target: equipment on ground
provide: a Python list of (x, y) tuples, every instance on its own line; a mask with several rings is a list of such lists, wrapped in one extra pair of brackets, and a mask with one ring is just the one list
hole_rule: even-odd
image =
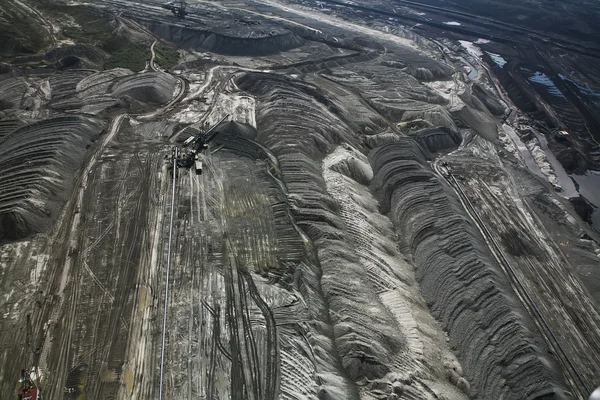
[(217, 129), (214, 129), (227, 119), (231, 115), (227, 115), (211, 128), (205, 132), (199, 132), (196, 136), (191, 136), (184, 141), (184, 146), (191, 146), (192, 148), (187, 150), (183, 150), (179, 159), (178, 158), (177, 166), (183, 168), (189, 168), (193, 165), (197, 174), (201, 174), (203, 169), (202, 159), (200, 154), (203, 150), (208, 148), (208, 144), (214, 137), (220, 133)]
[(165, 4), (161, 5), (162, 8), (169, 10), (175, 15), (179, 18), (183, 19), (188, 13), (186, 12), (187, 4), (184, 0), (177, 0), (175, 1), (171, 1)]
[(32, 365), (34, 363), (27, 359), (29, 356), (33, 356), (31, 337), (31, 329), (30, 316), (27, 314), (26, 339), (26, 353), (28, 355), (24, 363), (24, 367), (21, 371), (21, 377), (18, 384), (17, 395), (17, 400), (41, 400), (41, 391), (32, 378), (29, 372), (29, 369)]
[(40, 390), (35, 383), (31, 378), (27, 370), (23, 369), (21, 372), (21, 378), (19, 381), (19, 388), (17, 393), (18, 397), (17, 396), (18, 400), (41, 400), (41, 395)]

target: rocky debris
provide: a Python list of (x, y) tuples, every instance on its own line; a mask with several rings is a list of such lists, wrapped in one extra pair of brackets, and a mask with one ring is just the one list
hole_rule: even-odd
[(496, 140), (498, 137), (498, 133), (499, 125), (496, 119), (484, 111), (471, 107), (465, 104), (464, 106), (452, 112), (453, 115), (467, 126), (471, 128), (481, 136), (486, 139), (492, 141)]
[(379, 147), (383, 145), (391, 143), (395, 143), (401, 140), (404, 136), (390, 130), (385, 131), (374, 135), (370, 135), (364, 138), (364, 141), (367, 147), (371, 149)]
[(499, 124), (497, 120), (479, 98), (473, 94), (473, 90), (472, 86), (466, 86), (463, 90), (459, 91), (458, 96), (462, 102), (462, 106), (452, 107), (449, 109), (455, 117), (475, 131), (484, 138), (490, 141), (495, 141), (498, 137)]
[(23, 238), (33, 233), (44, 231), (51, 224), (66, 200), (74, 180), (74, 175), (82, 162), (85, 150), (103, 129), (103, 125), (99, 121), (82, 117), (69, 116), (51, 118), (21, 127), (4, 137), (0, 142), (0, 239), (16, 239)]
[(225, 121), (215, 127), (214, 130), (223, 134), (228, 134), (234, 136), (239, 136), (248, 139), (255, 139), (257, 135), (256, 128), (248, 124), (242, 123), (232, 120), (230, 121)]

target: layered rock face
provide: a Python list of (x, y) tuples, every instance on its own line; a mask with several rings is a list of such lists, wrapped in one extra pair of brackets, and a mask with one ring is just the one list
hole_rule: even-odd
[(305, 42), (302, 38), (291, 32), (278, 33), (271, 36), (253, 37), (248, 37), (228, 35), (206, 30), (164, 24), (153, 21), (148, 21), (144, 23), (152, 32), (158, 35), (162, 38), (177, 44), (181, 47), (191, 49), (209, 51), (219, 54), (228, 54), (240, 56), (263, 55), (275, 54), (275, 53), (292, 49), (298, 47)]
[(154, 106), (167, 103), (173, 97), (178, 81), (172, 75), (160, 72), (147, 72), (139, 74), (134, 74), (128, 69), (115, 69), (93, 73), (86, 71), (71, 71), (53, 75), (50, 80), (51, 107), (56, 110), (67, 112), (78, 112), (96, 115), (113, 108), (128, 106), (132, 111), (139, 112)]
[[(96, 115), (108, 109), (115, 107), (124, 105), (124, 101), (111, 94), (112, 87), (118, 79), (133, 75), (133, 72), (127, 69), (120, 68), (104, 71), (102, 71), (87, 75), (76, 83), (75, 87), (65, 96), (56, 98), (55, 93), (51, 105), (55, 110), (73, 112), (79, 111), (83, 113)], [(131, 88), (131, 83), (126, 87)]]
[(137, 102), (155, 105), (166, 103), (172, 98), (176, 86), (178, 82), (176, 78), (169, 74), (160, 72), (149, 72), (145, 73), (126, 76), (118, 80), (112, 87), (112, 96), (129, 99)]
[(258, 140), (273, 152), (278, 160), (278, 169), (283, 179), (296, 223), (312, 241), (320, 270), (321, 286), (330, 315), (336, 352), (344, 371), (359, 388), (357, 396), (348, 386), (345, 393), (321, 391), (320, 399), (374, 398), (396, 398), (433, 399), (442, 396), (448, 399), (464, 399), (469, 389), (458, 362), (448, 348), (442, 331), (426, 310), (410, 265), (395, 248), (390, 221), (378, 213), (376, 200), (369, 194), (368, 184), (373, 174), (368, 161), (361, 151), (360, 138), (341, 120), (347, 110), (339, 108), (329, 101), (324, 93), (311, 85), (267, 74), (246, 74), (236, 81), (239, 87), (257, 96)]
[(429, 153), (436, 153), (448, 150), (454, 150), (460, 143), (462, 138), (458, 133), (447, 128), (437, 127), (427, 128), (410, 133), (410, 136), (420, 144), (422, 149), (426, 149)]
[(514, 294), (507, 284), (502, 272), (493, 260), (481, 236), (463, 214), (460, 204), (448, 188), (439, 181), (427, 164), (428, 156), (413, 139), (406, 139), (374, 149), (369, 156), (375, 175), (371, 185), (380, 201), (383, 212), (389, 215), (394, 223), (399, 242), (405, 253), (411, 255), (417, 268), (416, 272), (422, 292), (436, 318), (443, 322), (452, 343), (458, 350), (469, 381), (473, 384), (474, 394), (477, 398), (530, 399), (562, 398), (562, 391), (555, 374), (555, 370), (540, 344), (540, 340)]
[(17, 108), (21, 107), (24, 96), (27, 90), (27, 84), (23, 78), (19, 77), (19, 78), (0, 80), (0, 111), (6, 109)]
[[(370, 63), (354, 64), (343, 69), (334, 69), (329, 78), (341, 84), (351, 86), (360, 91), (362, 97), (374, 108), (393, 122), (411, 121), (415, 119), (422, 119), (429, 122), (434, 126), (442, 126), (455, 131), (457, 127), (450, 113), (445, 107), (448, 101), (433, 90), (423, 85), (411, 74), (409, 69), (405, 64), (397, 65), (387, 61), (380, 62), (374, 61)], [(430, 69), (435, 70), (437, 64), (431, 61)]]
[(18, 128), (0, 140), (0, 239), (17, 239), (42, 230), (51, 224), (70, 192), (74, 177), (74, 173), (80, 166), (87, 146), (95, 139), (103, 129), (103, 124), (96, 120), (82, 117), (69, 116), (51, 118)]
[[(448, 398), (461, 398), (460, 390), (476, 398), (533, 399), (563, 398), (564, 390), (555, 365), (546, 355), (545, 345), (490, 254), (483, 239), (467, 219), (452, 192), (437, 179), (428, 165), (433, 153), (452, 151), (461, 143), (460, 135), (450, 127), (422, 129), (411, 133), (412, 138), (394, 134), (389, 143), (373, 150), (367, 160), (361, 140), (347, 125), (348, 112), (342, 104), (330, 102), (326, 93), (306, 83), (265, 74), (247, 74), (238, 79), (238, 86), (257, 97), (258, 140), (273, 152), (277, 159), (297, 224), (313, 241), (322, 273), (321, 284), (331, 317), (334, 341), (343, 368), (364, 393), (406, 394), (410, 398), (429, 398), (429, 389)], [(427, 320), (426, 303), (448, 333), (452, 347), (457, 349), (465, 374), (446, 347), (433, 320)], [(446, 367), (440, 371), (431, 367), (430, 356)], [(416, 268), (415, 276), (404, 255), (413, 261)], [(420, 290), (425, 300), (419, 305)]]

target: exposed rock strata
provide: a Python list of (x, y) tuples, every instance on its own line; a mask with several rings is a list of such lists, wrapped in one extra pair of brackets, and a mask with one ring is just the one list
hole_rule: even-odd
[(380, 200), (382, 211), (388, 214), (394, 223), (401, 247), (413, 257), (422, 292), (433, 313), (446, 327), (452, 344), (458, 349), (466, 374), (478, 398), (524, 399), (560, 398), (562, 391), (551, 363), (540, 346), (538, 336), (530, 329), (531, 323), (508, 287), (502, 273), (493, 261), (478, 233), (463, 215), (456, 199), (436, 177), (427, 165), (427, 156), (412, 139), (405, 140), (374, 149), (369, 157), (375, 173), (372, 185)]
[(20, 120), (16, 119), (0, 119), (0, 140), (2, 140), (2, 138), (6, 136), (16, 129), (23, 125), (23, 124)]
[(20, 108), (22, 105), (25, 94), (27, 91), (27, 84), (24, 78), (20, 77), (12, 78), (9, 77), (8, 79), (0, 80), (0, 110)]
[[(404, 392), (412, 398), (427, 399), (442, 393), (453, 399), (465, 398), (456, 388), (447, 382), (447, 375), (454, 373), (453, 383), (460, 382), (460, 367), (452, 363), (451, 352), (439, 350), (444, 347), (441, 331), (430, 335), (424, 332), (435, 331), (435, 323), (427, 318), (425, 312), (420, 316), (411, 315), (404, 296), (417, 288), (409, 283), (410, 269), (396, 252), (392, 243), (386, 236), (391, 234), (388, 222), (377, 214), (375, 200), (369, 197), (367, 188), (362, 185), (370, 180), (371, 172), (364, 156), (325, 158), (324, 170), (320, 162), (340, 143), (355, 143), (356, 148), (361, 148), (358, 139), (335, 113), (344, 113), (330, 103), (323, 92), (305, 83), (264, 74), (247, 74), (238, 79), (238, 86), (258, 97), (257, 117), (259, 140), (277, 156), (280, 173), (284, 179), (297, 223), (314, 243), (322, 273), (321, 283), (331, 318), (336, 349), (344, 369), (354, 382), (365, 385), (365, 396), (396, 396)], [(427, 358), (435, 356), (449, 359), (447, 370), (430, 371), (425, 365)], [(339, 185), (339, 178), (350, 174), (348, 191)], [(350, 216), (354, 210), (363, 216), (358, 222)], [(324, 397), (334, 399), (348, 399), (347, 395)], [(367, 222), (370, 217), (381, 219), (373, 224)], [(366, 244), (381, 242), (381, 247)]]
[(86, 70), (84, 71), (78, 70), (63, 72), (53, 74), (49, 79), (49, 83), (51, 92), (51, 97), (53, 102), (62, 99), (75, 93), (78, 83), (83, 79), (95, 73), (94, 71)]
[(427, 128), (412, 132), (408, 135), (415, 139), (422, 147), (431, 153), (450, 151), (456, 149), (461, 142), (461, 138), (460, 134), (447, 128), (434, 127), (432, 128)]
[[(63, 96), (52, 102), (52, 106), (55, 110), (67, 112), (78, 112), (95, 115), (99, 114), (105, 110), (125, 105), (125, 101), (111, 94), (112, 88), (116, 81), (120, 78), (134, 75), (130, 70), (121, 68), (89, 74), (77, 82), (74, 87), (68, 87), (69, 95)], [(140, 85), (143, 85), (142, 81), (138, 81)]]
[(198, 50), (210, 51), (219, 54), (246, 55), (267, 55), (292, 49), (300, 46), (305, 42), (302, 38), (291, 32), (279, 33), (271, 36), (255, 37), (243, 37), (226, 35), (207, 30), (162, 24), (154, 21), (143, 21), (149, 30), (166, 40), (173, 42), (183, 48)]
[(56, 117), (25, 126), (15, 130), (0, 141), (0, 240), (22, 238), (32, 233), (41, 231), (53, 221), (67, 197), (74, 178), (74, 173), (79, 168), (86, 148), (102, 130), (103, 126), (99, 121), (78, 117)]
[(434, 126), (442, 126), (453, 130), (457, 129), (452, 117), (444, 105), (449, 102), (441, 96), (422, 84), (414, 77), (398, 68), (390, 67), (376, 62), (351, 65), (343, 69), (334, 69), (329, 77), (334, 81), (357, 89), (368, 104), (374, 108), (387, 118), (393, 122), (401, 122), (422, 119), (428, 121)]
[(147, 72), (147, 73), (131, 75), (120, 78), (112, 87), (112, 95), (120, 98), (131, 99), (141, 103), (151, 104), (155, 105), (165, 103), (172, 99), (178, 80), (169, 74), (160, 72)]

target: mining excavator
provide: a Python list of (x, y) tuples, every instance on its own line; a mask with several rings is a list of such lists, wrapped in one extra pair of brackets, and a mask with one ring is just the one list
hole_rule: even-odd
[(214, 137), (220, 133), (216, 128), (231, 115), (227, 115), (205, 132), (199, 132), (197, 135), (191, 136), (184, 142), (184, 146), (188, 147), (188, 150), (184, 150), (178, 161), (178, 167), (189, 168), (193, 165), (196, 172), (196, 174), (201, 174), (203, 169), (200, 153), (207, 148), (209, 143)]
[(184, 0), (180, 0), (176, 1), (171, 1), (161, 6), (163, 8), (169, 10), (175, 15), (179, 18), (183, 19), (188, 13), (186, 12), (187, 4)]
[[(24, 367), (21, 371), (21, 377), (18, 382), (17, 395), (17, 400), (41, 400), (41, 390), (32, 377), (29, 371), (33, 364), (29, 358), (33, 359), (34, 352), (32, 351), (31, 330), (31, 325), (30, 316), (27, 314), (26, 339), (26, 359), (24, 363)], [(37, 368), (33, 369), (38, 373), (37, 372)]]

